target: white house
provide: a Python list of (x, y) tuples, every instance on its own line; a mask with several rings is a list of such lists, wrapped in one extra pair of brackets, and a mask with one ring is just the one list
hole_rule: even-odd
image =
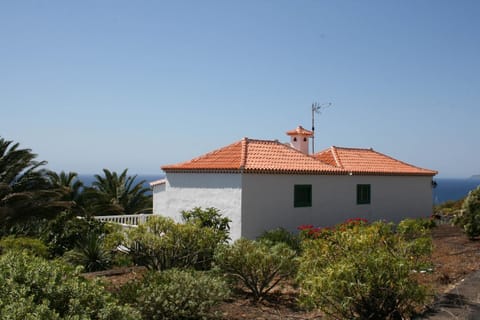
[(246, 138), (186, 162), (162, 167), (166, 175), (165, 179), (151, 183), (153, 190), (153, 212), (180, 220), (180, 212), (195, 207), (214, 207), (231, 219), (231, 236), (233, 240), (241, 237), (254, 238), (266, 231), (280, 226), (294, 232), (299, 225), (332, 226), (349, 218), (360, 217), (371, 221), (378, 220), (397, 221), (409, 217), (428, 217), (432, 212), (432, 180), (437, 171), (420, 168), (395, 159), (370, 149), (331, 147), (313, 155), (309, 154), (309, 139), (313, 133), (300, 127), (287, 132), (291, 140), (289, 144), (268, 140), (258, 140)]

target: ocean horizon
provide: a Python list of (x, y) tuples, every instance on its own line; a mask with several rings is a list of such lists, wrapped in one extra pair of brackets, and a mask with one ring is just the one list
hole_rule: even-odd
[(480, 185), (480, 178), (437, 178), (433, 180), (438, 184), (433, 191), (433, 198), (434, 204), (439, 204), (443, 203), (447, 201), (454, 201), (459, 200), (463, 198), (468, 195), (468, 192), (476, 188)]

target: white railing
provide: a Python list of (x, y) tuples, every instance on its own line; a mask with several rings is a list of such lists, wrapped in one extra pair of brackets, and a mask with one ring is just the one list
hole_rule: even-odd
[(107, 222), (120, 224), (125, 227), (133, 227), (145, 223), (152, 214), (138, 214), (134, 215), (120, 215), (98, 216), (94, 216), (95, 219), (103, 222)]

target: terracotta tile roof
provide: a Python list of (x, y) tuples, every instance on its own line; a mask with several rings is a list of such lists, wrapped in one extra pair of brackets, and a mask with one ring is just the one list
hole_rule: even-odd
[(345, 174), (344, 170), (338, 168), (324, 163), (289, 146), (278, 141), (264, 140), (257, 140), (245, 138), (240, 141), (193, 159), (189, 161), (177, 164), (164, 166), (162, 168), (165, 172), (174, 171), (229, 171), (271, 173), (328, 174)]
[(393, 158), (373, 150), (374, 149), (345, 148), (333, 146), (314, 155), (316, 159), (345, 170), (354, 174), (367, 174), (390, 175), (435, 175), (439, 172), (431, 170), (417, 167)]
[(166, 171), (171, 170), (238, 170), (242, 167), (244, 143), (246, 143), (246, 139), (236, 142), (222, 148), (218, 149), (186, 162), (170, 165), (163, 166), (162, 170)]
[(186, 162), (163, 166), (162, 169), (167, 172), (177, 171), (194, 172), (226, 172), (277, 173), (318, 174), (333, 174), (344, 175), (348, 174), (369, 175), (436, 175), (436, 171), (420, 168), (395, 159), (370, 149), (331, 147), (312, 156), (303, 153), (286, 144), (269, 140), (258, 140), (245, 138), (241, 140)]
[(249, 140), (247, 147), (246, 154), (245, 169), (248, 171), (285, 172), (298, 173), (320, 173), (324, 174), (331, 173), (340, 173), (344, 172), (333, 166), (324, 163), (291, 147), (290, 145), (283, 144), (276, 141), (254, 140)]
[(313, 131), (307, 130), (302, 127), (303, 126), (298, 126), (296, 129), (292, 130), (286, 132), (286, 134), (291, 136), (292, 135), (298, 135), (309, 136), (313, 136)]

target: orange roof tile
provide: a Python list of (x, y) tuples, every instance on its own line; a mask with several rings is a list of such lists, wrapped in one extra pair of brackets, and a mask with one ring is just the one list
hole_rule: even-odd
[(395, 159), (370, 149), (331, 147), (312, 156), (303, 153), (286, 144), (269, 140), (257, 140), (245, 138), (241, 140), (186, 162), (163, 166), (162, 169), (167, 172), (177, 171), (186, 171), (217, 172), (222, 171), (235, 172), (268, 173), (328, 174), (336, 174), (343, 175), (347, 174), (372, 175), (436, 175), (436, 171), (420, 168)]
[(166, 171), (173, 170), (239, 170), (242, 165), (244, 144), (246, 143), (246, 139), (233, 143), (227, 146), (198, 157), (186, 162), (170, 165), (163, 166), (162, 170)]
[(307, 130), (302, 127), (303, 126), (298, 126), (296, 129), (292, 130), (286, 132), (286, 134), (291, 136), (292, 135), (312, 136), (313, 136), (313, 131)]
[(263, 140), (256, 140), (245, 138), (242, 140), (186, 162), (161, 167), (165, 171), (231, 171), (277, 173), (296, 173), (303, 174), (308, 173), (325, 174), (346, 173), (340, 169), (324, 163), (289, 146), (277, 141)]
[(439, 172), (431, 170), (417, 167), (393, 158), (373, 150), (374, 149), (345, 148), (333, 146), (314, 155), (316, 159), (345, 170), (354, 174), (369, 174), (392, 175), (435, 175)]

